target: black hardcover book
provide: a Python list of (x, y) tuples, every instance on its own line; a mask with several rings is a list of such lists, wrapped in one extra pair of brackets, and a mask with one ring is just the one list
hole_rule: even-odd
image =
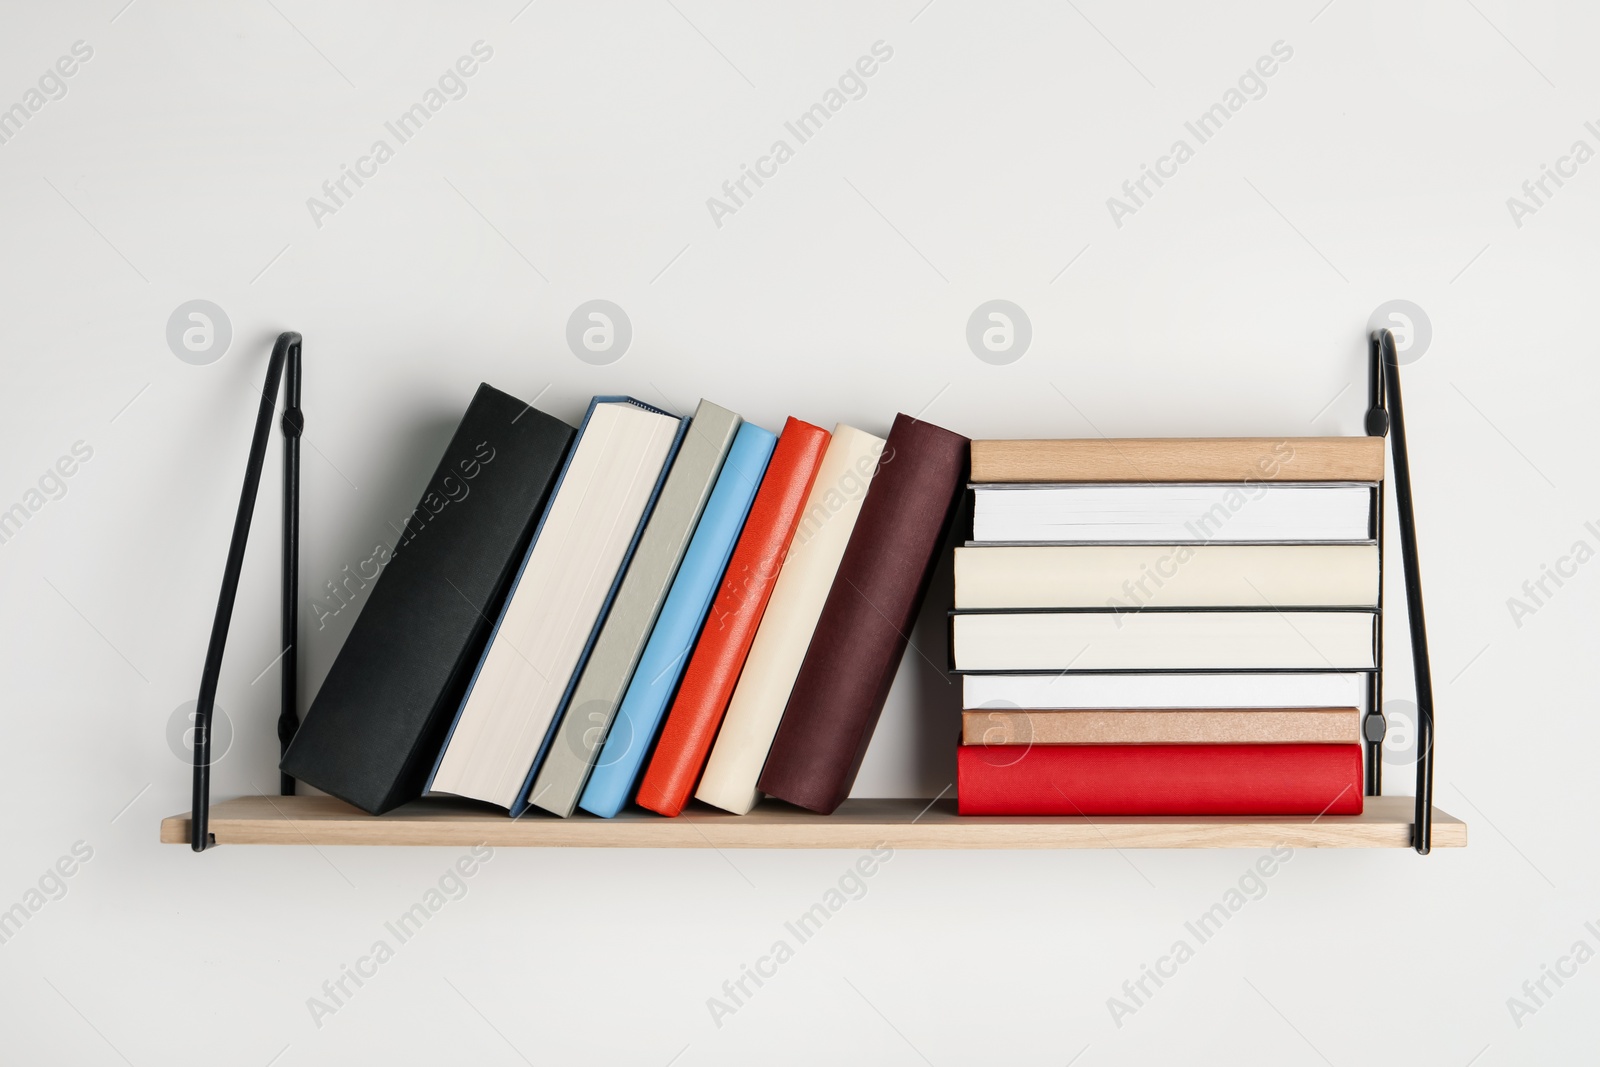
[(555, 482), (576, 431), (570, 425), (482, 383), (392, 551), (374, 556), (382, 566), (366, 603), (281, 763), (286, 773), (375, 815), (419, 797)]

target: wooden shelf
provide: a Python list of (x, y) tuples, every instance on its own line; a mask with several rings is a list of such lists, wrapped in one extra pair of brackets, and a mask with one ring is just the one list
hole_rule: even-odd
[[(897, 849), (1225, 848), (1304, 847), (1331, 848), (1406, 848), (1411, 846), (1414, 800), (1404, 796), (1368, 797), (1362, 816), (1062, 817), (958, 817), (953, 800), (861, 799), (847, 801), (833, 816), (821, 816), (770, 801), (743, 817), (694, 806), (674, 820), (633, 810), (608, 821), (582, 814), (566, 820), (538, 814), (512, 820), (502, 811), (462, 801), (429, 799), (413, 802), (383, 816), (369, 816), (340, 801), (324, 796), (248, 796), (218, 802), (211, 807), (210, 828), (217, 844), (465, 846), (482, 843), (500, 847), (761, 848), (868, 849), (883, 843)], [(1432, 845), (1437, 848), (1465, 847), (1466, 824), (1434, 808)], [(161, 821), (162, 843), (188, 844), (190, 820), (185, 812)]]

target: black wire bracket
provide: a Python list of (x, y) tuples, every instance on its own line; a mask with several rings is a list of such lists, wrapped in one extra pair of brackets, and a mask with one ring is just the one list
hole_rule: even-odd
[[(304, 421), (300, 407), (302, 374), (301, 334), (287, 330), (279, 335), (271, 352), (213, 626), (202, 673), (194, 725), (195, 733), (191, 819), (191, 849), (200, 853), (215, 843), (209, 829), (211, 724), (222, 663), (280, 383), (287, 365), (285, 409), (281, 421), (284, 444), (282, 602), (281, 704), (277, 730), (282, 751), (297, 731), (297, 629), (300, 442)], [(286, 796), (295, 794), (295, 779), (280, 774), (280, 793)]]
[[(1400, 377), (1394, 337), (1387, 329), (1370, 334), (1369, 409), (1365, 418), (1368, 436), (1388, 436), (1399, 531), (1417, 709), (1415, 740), (1417, 755), (1413, 846), (1420, 855), (1431, 851), (1431, 830), (1434, 736), (1433, 692), (1428, 650)], [(1376, 795), (1380, 781), (1382, 731), (1381, 658), (1373, 688), (1374, 702), (1363, 728), (1369, 749), (1368, 792)], [(1376, 536), (1382, 553), (1382, 510), (1379, 506)]]

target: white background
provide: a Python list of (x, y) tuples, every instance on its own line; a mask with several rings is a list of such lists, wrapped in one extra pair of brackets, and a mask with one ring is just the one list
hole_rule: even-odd
[[(0, 909), (12, 905), (78, 840), (94, 855), (0, 952), (1, 1058), (10, 1063), (1078, 1063), (1572, 1063), (1591, 1057), (1600, 964), (1587, 964), (1519, 1027), (1506, 1003), (1598, 921), (1593, 623), (1600, 564), (1587, 564), (1518, 627), (1506, 603), (1600, 521), (1591, 454), (1599, 163), (1589, 163), (1517, 226), (1505, 202), (1600, 120), (1594, 17), (1576, 4), (1466, 3), (932, 4), (524, 3), (23, 3), (7, 0), (0, 38), (0, 106), (10, 107), (80, 39), (94, 54), (0, 151), (1, 508), (18, 503), (78, 440), (94, 454), (0, 551), (5, 731)], [(842, 876), (854, 854), (502, 850), (338, 1012), (315, 1025), (308, 1005), (458, 858), (454, 849), (224, 848), (204, 856), (157, 843), (157, 820), (188, 807), (188, 773), (166, 740), (175, 709), (194, 698), (268, 348), (283, 328), (306, 335), (303, 581), (308, 594), (363, 557), (411, 507), (480, 379), (575, 420), (592, 393), (626, 393), (686, 411), (704, 394), (775, 430), (786, 415), (884, 432), (899, 409), (973, 436), (1359, 434), (1367, 316), (1391, 298), (1426, 309), (1433, 343), (1404, 373), (1439, 709), (1438, 804), (1472, 826), (1466, 851), (1300, 852), (1120, 1028), (1106, 1005), (1257, 859), (1249, 852), (901, 853), (720, 1028), (706, 1006)], [(237, 735), (215, 773), (218, 798), (275, 787), (278, 448), (273, 444), (220, 693)], [(953, 707), (945, 678), (909, 653), (856, 793), (934, 796), (953, 777)], [(880, 39), (894, 56), (764, 187), (717, 227), (705, 204)], [(320, 228), (306, 204), (479, 39), (494, 56)], [(1120, 228), (1105, 204), (1279, 40), (1294, 56)], [(635, 336), (620, 361), (595, 368), (567, 350), (567, 316), (594, 297), (625, 307)], [(964, 341), (967, 316), (995, 297), (1026, 309), (1034, 340), (1011, 366), (981, 363)], [(180, 362), (165, 342), (168, 315), (196, 297), (226, 309), (232, 346), (207, 367)], [(302, 700), (310, 699), (348, 631), (353, 609), (304, 634)], [(943, 662), (935, 602), (917, 632), (919, 649)]]

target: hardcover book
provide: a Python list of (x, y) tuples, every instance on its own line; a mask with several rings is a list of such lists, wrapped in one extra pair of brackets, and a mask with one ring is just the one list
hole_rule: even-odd
[(967, 674), (962, 676), (963, 708), (1091, 709), (1114, 708), (1236, 708), (1355, 707), (1365, 712), (1369, 699), (1370, 674), (1354, 672), (1238, 673), (1233, 672), (1151, 673), (1081, 673), (1056, 671), (1042, 674)]
[(1068, 485), (975, 484), (973, 540), (981, 542), (1146, 542), (1184, 544), (1219, 542), (1368, 541), (1373, 540), (1374, 488), (1365, 484), (1241, 483), (1125, 485), (1084, 483)]
[(281, 763), (283, 772), (375, 815), (419, 796), (531, 536), (549, 498), (574, 433), (573, 427), (483, 383), (464, 415), (395, 546), (373, 554), (382, 570), (353, 580), (376, 583)]
[(801, 521), (765, 611), (695, 795), (697, 799), (736, 814), (748, 814), (759, 798), (756, 784), (842, 558), (885, 444), (884, 440), (841, 423), (835, 429), (803, 509)]
[(584, 811), (611, 818), (626, 804), (694, 648), (767, 469), (777, 438), (761, 427), (746, 423), (740, 428), (690, 546), (604, 744), (604, 748), (580, 800)]
[(742, 421), (739, 415), (703, 399), (693, 416), (626, 573), (534, 783), (530, 797), (532, 805), (566, 818), (572, 813), (654, 625)]
[(971, 447), (972, 479), (976, 482), (1105, 482), (1139, 484), (1157, 482), (1243, 482), (1278, 481), (1329, 482), (1340, 481), (1379, 482), (1384, 470), (1383, 437), (1299, 438), (1178, 438), (1043, 440), (974, 440)]
[(815, 630), (758, 784), (763, 793), (828, 815), (848, 796), (895, 676), (958, 501), (968, 461), (968, 439), (901, 413), (896, 420)]
[(682, 810), (702, 770), (795, 533), (830, 437), (827, 430), (790, 418), (779, 439), (707, 621), (694, 650), (639, 790), (637, 802), (647, 809), (673, 817)]
[(1156, 744), (1361, 743), (1360, 712), (1352, 708), (1251, 709), (1155, 709), (1055, 710), (972, 709), (962, 713), (962, 743), (969, 745), (1102, 744)]
[(978, 613), (955, 614), (952, 619), (952, 652), (956, 671), (1219, 670), (1286, 669), (1333, 671), (1373, 669), (1376, 662), (1376, 613), (1369, 611), (1264, 610), (1178, 611), (1174, 610)]
[(627, 566), (683, 432), (685, 420), (625, 397), (594, 398), (484, 652), (428, 785), (428, 791), (482, 800), (520, 813), (554, 725), (559, 722)]
[(1380, 569), (1377, 545), (1358, 544), (962, 546), (954, 549), (955, 609), (1085, 608), (1204, 607), (1252, 606), (1377, 608)]
[(958, 751), (958, 812), (963, 815), (1147, 816), (1164, 815), (1354, 815), (1363, 812), (1362, 748), (1358, 744), (1158, 745), (1039, 745), (1023, 748), (963, 745)]

